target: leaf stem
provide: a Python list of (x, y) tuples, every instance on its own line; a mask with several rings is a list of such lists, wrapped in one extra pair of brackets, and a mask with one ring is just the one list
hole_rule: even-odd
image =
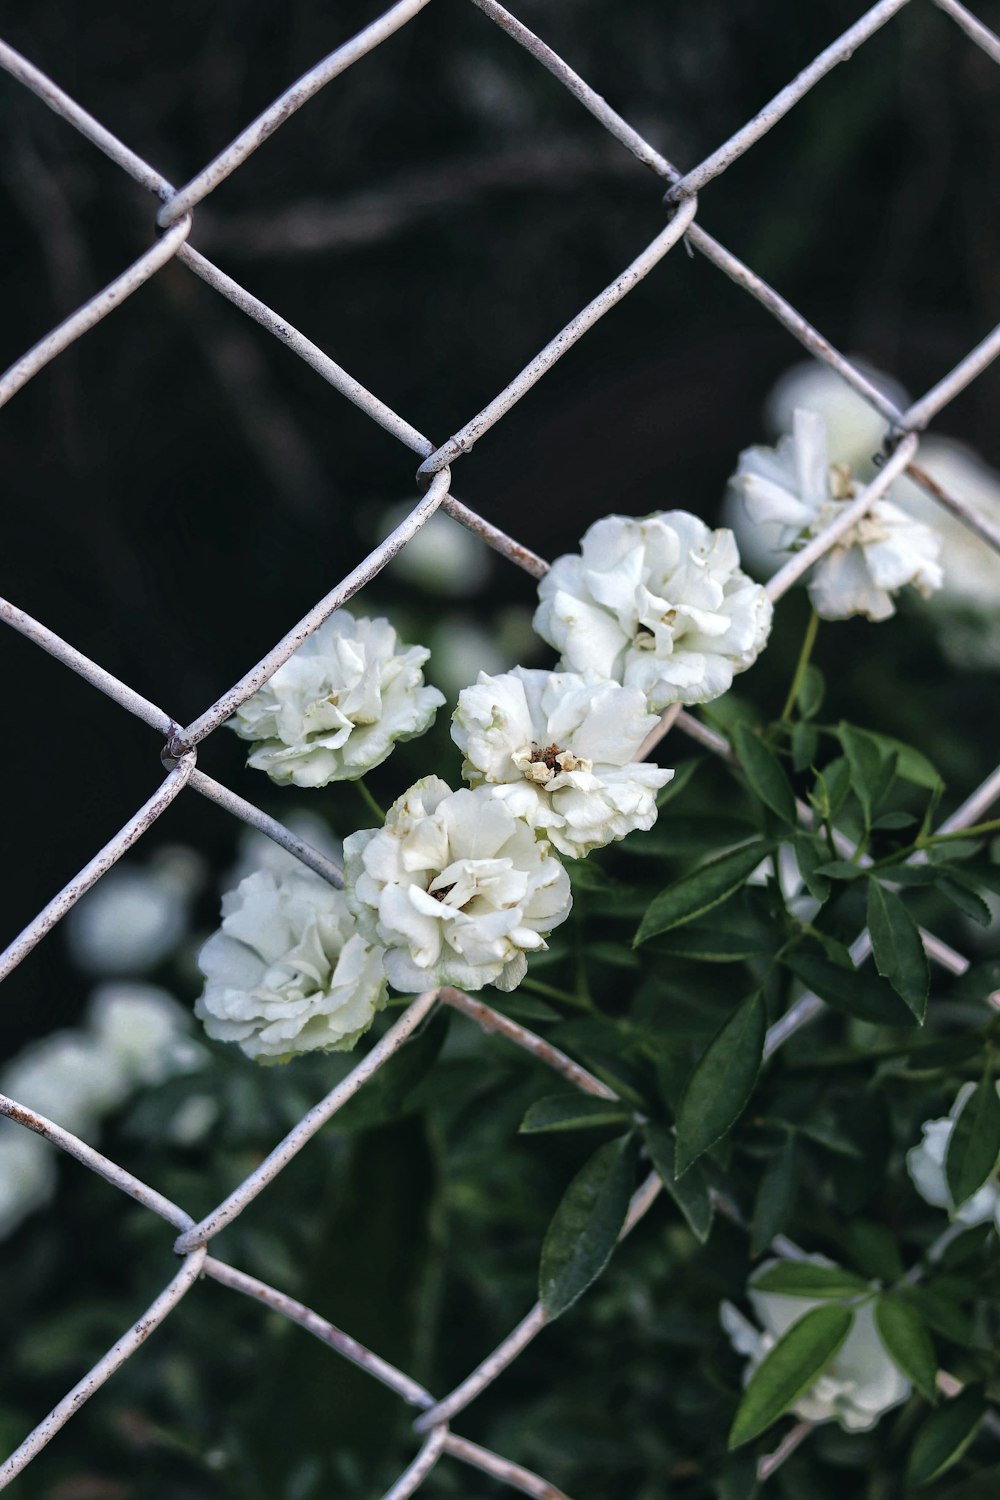
[(367, 807), (377, 817), (379, 824), (385, 824), (385, 813), (365, 783), (363, 776), (355, 779), (354, 784)]
[(781, 723), (789, 722), (813, 649), (818, 629), (819, 617), (816, 611), (812, 608), (803, 640), (799, 656), (785, 703), (780, 718)]

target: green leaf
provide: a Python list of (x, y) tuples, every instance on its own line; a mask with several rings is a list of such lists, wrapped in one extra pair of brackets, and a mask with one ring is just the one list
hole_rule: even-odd
[(734, 733), (734, 746), (751, 789), (762, 802), (783, 821), (795, 827), (798, 821), (792, 787), (777, 757), (758, 735), (744, 724), (738, 724)]
[(872, 825), (873, 830), (880, 831), (892, 831), (899, 830), (913, 826), (917, 823), (916, 817), (911, 814), (900, 812), (891, 812), (879, 816), (874, 821)]
[(917, 925), (898, 895), (884, 887), (874, 878), (869, 881), (867, 907), (867, 921), (876, 969), (902, 998), (919, 1022), (923, 1023), (926, 1013), (930, 982), (929, 965)]
[(577, 1092), (551, 1095), (534, 1102), (528, 1109), (519, 1128), (520, 1133), (538, 1133), (632, 1123), (632, 1112), (619, 1102)]
[(874, 736), (842, 722), (838, 727), (838, 735), (850, 765), (850, 784), (863, 810), (866, 826), (870, 826), (877, 804), (888, 788), (894, 771), (894, 759), (884, 755)]
[(822, 772), (817, 775), (814, 791), (810, 793), (810, 800), (823, 820), (828, 821), (836, 817), (846, 798), (851, 786), (851, 768), (845, 756), (839, 756), (825, 766)]
[(547, 1319), (555, 1319), (570, 1307), (603, 1271), (613, 1252), (628, 1209), (632, 1175), (627, 1136), (599, 1147), (568, 1186), (547, 1231), (542, 1248), (539, 1277), (539, 1297)]
[(913, 1304), (901, 1298), (883, 1294), (876, 1301), (874, 1311), (876, 1326), (887, 1351), (897, 1367), (929, 1402), (936, 1403), (938, 1394), (936, 1386), (937, 1360), (933, 1344), (924, 1321)]
[(996, 1085), (988, 1069), (962, 1107), (950, 1136), (945, 1161), (946, 1179), (954, 1206), (958, 1208), (972, 1196), (995, 1168), (1000, 1154), (1000, 1099)]
[(853, 1258), (867, 1276), (889, 1282), (900, 1280), (904, 1276), (905, 1270), (899, 1248), (897, 1235), (883, 1226), (867, 1220), (855, 1219), (847, 1228), (846, 1243)]
[(877, 745), (885, 759), (895, 757), (895, 774), (909, 782), (929, 790), (935, 790), (941, 783), (941, 777), (936, 769), (926, 756), (912, 746), (889, 736), (868, 732), (870, 737)]
[(727, 852), (705, 863), (689, 874), (674, 882), (654, 898), (643, 918), (634, 941), (635, 946), (660, 933), (700, 917), (724, 901), (742, 887), (749, 875), (772, 850), (774, 844), (768, 840), (756, 840), (750, 844)]
[(834, 1265), (823, 1265), (805, 1261), (779, 1261), (754, 1277), (751, 1282), (753, 1290), (780, 1294), (785, 1296), (815, 1299), (833, 1299), (856, 1296), (869, 1293), (871, 1289), (869, 1282), (855, 1273)]
[(807, 719), (815, 717), (821, 707), (825, 693), (825, 682), (822, 672), (814, 664), (809, 664), (806, 668), (799, 686), (797, 697), (797, 703), (800, 714)]
[(982, 1386), (976, 1385), (968, 1387), (933, 1414), (919, 1432), (910, 1454), (907, 1472), (908, 1483), (918, 1486), (927, 1485), (943, 1474), (959, 1460), (974, 1438), (985, 1413), (986, 1409)]
[(822, 999), (835, 1008), (857, 1018), (881, 1024), (899, 1026), (913, 1024), (913, 1016), (903, 1001), (884, 980), (871, 970), (845, 968), (818, 953), (803, 951), (789, 954), (781, 961)]
[(717, 927), (689, 925), (668, 936), (662, 936), (650, 943), (646, 951), (651, 955), (716, 963), (730, 963), (764, 955), (768, 950), (761, 938), (731, 930), (723, 930)]
[(766, 1013), (763, 995), (759, 991), (743, 1002), (712, 1039), (687, 1082), (677, 1114), (677, 1174), (683, 1174), (700, 1155), (729, 1130), (742, 1113), (751, 1095), (760, 1068), (766, 1029)]
[(666, 1127), (655, 1123), (645, 1126), (643, 1132), (650, 1159), (667, 1192), (680, 1210), (693, 1234), (703, 1244), (709, 1237), (714, 1211), (707, 1182), (700, 1168), (694, 1165), (679, 1180), (675, 1175), (676, 1170), (674, 1137)]
[(853, 1322), (852, 1310), (842, 1305), (834, 1304), (812, 1309), (788, 1328), (780, 1340), (768, 1353), (751, 1378), (738, 1408), (729, 1436), (728, 1444), (731, 1449), (752, 1441), (773, 1424), (819, 1376), (832, 1360), (850, 1332)]
[(818, 901), (825, 902), (830, 895), (830, 884), (827, 878), (817, 873), (818, 868), (827, 861), (827, 851), (817, 838), (804, 833), (798, 833), (792, 841), (798, 866), (809, 893)]
[(798, 773), (810, 767), (816, 759), (819, 747), (819, 733), (815, 726), (800, 720), (791, 729), (791, 744), (793, 769)]
[(864, 872), (860, 866), (849, 861), (837, 859), (824, 862), (816, 867), (816, 873), (829, 879), (836, 879), (846, 881), (852, 881), (861, 877)]
[(980, 925), (987, 927), (991, 925), (992, 915), (990, 908), (977, 891), (972, 883), (961, 878), (958, 870), (949, 870), (947, 874), (940, 873), (934, 881), (936, 889), (965, 915)]
[(750, 1251), (752, 1258), (762, 1254), (776, 1234), (784, 1229), (793, 1211), (797, 1187), (797, 1150), (794, 1136), (789, 1133), (771, 1158), (762, 1174), (754, 1204), (751, 1226)]

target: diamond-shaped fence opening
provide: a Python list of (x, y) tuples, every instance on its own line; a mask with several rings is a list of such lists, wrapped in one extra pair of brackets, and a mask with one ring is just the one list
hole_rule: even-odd
[[(546, 560), (467, 506), (453, 488), (464, 456), (596, 323), (681, 246), (704, 257), (761, 304), (804, 348), (838, 374), (891, 424), (883, 463), (876, 477), (827, 529), (774, 575), (767, 591), (776, 600), (906, 471), (976, 534), (1000, 551), (1000, 529), (959, 494), (946, 493), (919, 465), (920, 434), (1000, 353), (998, 327), (905, 410), (901, 410), (787, 301), (699, 225), (699, 202), (722, 174), (798, 104), (823, 77), (916, 0), (881, 0), (806, 65), (761, 111), (686, 172), (670, 163), (574, 71), (572, 66), (495, 0), (473, 0), (486, 17), (560, 83), (620, 146), (660, 178), (662, 227), (625, 268), (538, 351), (526, 351), (526, 364), (478, 412), (458, 411), (451, 436), (427, 436), (363, 385), (300, 330), (190, 243), (201, 204), (297, 111), (405, 26), (416, 22), (430, 0), (402, 0), (310, 69), (187, 183), (177, 187), (21, 55), (0, 42), (0, 66), (159, 201), (154, 242), (13, 364), (0, 381), (0, 406), (167, 266), (180, 264), (280, 341), (329, 386), (329, 401), (346, 398), (413, 454), (421, 497), (402, 521), (231, 687), (186, 725), (11, 603), (0, 602), (3, 620), (162, 737), (164, 780), (122, 828), (46, 906), (0, 956), (0, 977), (5, 977), (178, 798), (197, 793), (273, 839), (335, 885), (343, 882), (338, 867), (264, 812), (198, 768), (198, 749), (325, 619), (378, 573), (440, 507), (534, 578), (546, 573)], [(610, 1099), (614, 1090), (546, 1041), (475, 998), (446, 987), (415, 998), (350, 1073), (306, 1114), (260, 1165), (200, 1222), (69, 1132), (2, 1096), (0, 1112), (47, 1139), (174, 1228), (180, 1268), (148, 1308), (0, 1467), (0, 1488), (16, 1478), (92, 1394), (120, 1367), (205, 1275), (305, 1327), (416, 1410), (417, 1454), (384, 1499), (399, 1500), (416, 1492), (439, 1459), (454, 1458), (525, 1494), (557, 1500), (560, 1492), (548, 1481), (458, 1435), (451, 1424), (535, 1338), (547, 1321), (540, 1304), (451, 1392), (437, 1397), (311, 1309), (210, 1254), (213, 1241), (440, 1005), (456, 1010), (466, 1022), (522, 1048), (574, 1087)], [(673, 728), (723, 757), (731, 754), (725, 739), (686, 711), (666, 711), (646, 750)], [(1000, 40), (957, 0), (932, 0), (976, 46), (1000, 64)], [(942, 827), (948, 832), (976, 822), (1000, 795), (1000, 770), (973, 792)], [(808, 994), (770, 1029), (767, 1056), (821, 1011), (824, 1002)], [(922, 934), (929, 958), (955, 975), (965, 971), (967, 959), (929, 932)], [(634, 1194), (623, 1235), (650, 1210), (660, 1188), (655, 1173)], [(871, 951), (864, 931), (851, 949), (857, 963)], [(800, 818), (808, 826), (811, 811), (800, 803)]]

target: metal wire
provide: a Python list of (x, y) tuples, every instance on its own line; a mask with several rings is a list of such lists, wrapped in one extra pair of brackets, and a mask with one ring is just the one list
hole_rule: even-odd
[[(776, 600), (861, 517), (904, 469), (942, 506), (1000, 552), (1000, 529), (961, 496), (948, 494), (915, 462), (923, 429), (1000, 354), (1000, 327), (990, 333), (922, 397), (902, 412), (788, 302), (699, 225), (697, 196), (769, 131), (837, 65), (914, 0), (880, 0), (834, 40), (746, 124), (686, 173), (667, 160), (550, 47), (495, 0), (472, 0), (486, 17), (554, 76), (611, 135), (667, 186), (667, 224), (646, 249), (528, 362), (490, 402), (440, 446), (432, 441), (367, 389), (278, 313), (188, 243), (196, 207), (311, 98), (418, 16), (430, 0), (402, 0), (318, 62), (179, 189), (15, 50), (0, 40), (0, 66), (156, 198), (158, 236), (148, 250), (23, 355), (0, 379), (0, 406), (172, 260), (185, 267), (256, 322), (422, 461), (416, 474), (426, 492), (401, 523), (338, 583), (264, 657), (186, 727), (14, 605), (0, 600), (0, 618), (162, 735), (166, 777), (148, 801), (0, 955), (0, 979), (6, 976), (187, 786), (271, 838), (336, 886), (343, 883), (339, 867), (254, 805), (195, 768), (196, 746), (229, 718), (326, 619), (384, 567), (440, 507), (536, 579), (548, 570), (546, 561), (451, 493), (451, 467), (551, 369), (559, 358), (683, 240), (757, 300), (792, 336), (854, 389), (892, 428), (895, 447), (877, 477), (832, 525), (772, 578), (767, 593)], [(180, 1232), (174, 1246), (182, 1266), (141, 1317), (0, 1466), (0, 1489), (23, 1471), (80, 1406), (131, 1356), (203, 1275), (254, 1300), (306, 1330), (422, 1412), (414, 1424), (424, 1442), (383, 1500), (399, 1500), (416, 1493), (439, 1460), (452, 1457), (537, 1500), (568, 1500), (551, 1482), (450, 1431), (451, 1420), (496, 1381), (547, 1324), (540, 1304), (455, 1388), (439, 1399), (309, 1307), (207, 1253), (208, 1242), (266, 1188), (300, 1150), (411, 1036), (436, 1007), (444, 1004), (487, 1033), (494, 1033), (587, 1094), (614, 1100), (616, 1092), (550, 1043), (478, 999), (447, 988), (416, 997), (346, 1078), (308, 1112), (257, 1168), (200, 1221), (69, 1132), (0, 1094), (0, 1114), (36, 1132)], [(642, 748), (648, 755), (674, 725), (716, 755), (732, 757), (726, 739), (684, 710), (668, 710)], [(932, 0), (977, 47), (1000, 64), (1000, 39), (958, 0)], [(767, 1033), (767, 1057), (824, 1010), (823, 1001), (807, 993)], [(947, 833), (975, 824), (1000, 797), (999, 769), (941, 827)], [(635, 1192), (622, 1233), (623, 1237), (652, 1209), (662, 1186), (654, 1173)], [(928, 955), (951, 973), (963, 973), (968, 960), (930, 933), (922, 934)], [(851, 949), (857, 964), (871, 951), (865, 931)], [(799, 817), (809, 827), (812, 811), (800, 802)], [(851, 842), (837, 834), (838, 848), (849, 857)], [(777, 1468), (774, 1454), (761, 1478)]]

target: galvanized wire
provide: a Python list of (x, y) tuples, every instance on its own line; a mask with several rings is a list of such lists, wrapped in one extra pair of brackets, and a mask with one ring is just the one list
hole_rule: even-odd
[[(0, 978), (5, 977), (187, 786), (265, 834), (336, 886), (343, 884), (340, 867), (267, 814), (196, 768), (196, 746), (228, 719), (329, 616), (371, 580), (440, 507), (530, 576), (542, 577), (548, 563), (453, 495), (451, 467), (551, 369), (561, 356), (682, 241), (718, 267), (890, 423), (891, 449), (877, 477), (837, 519), (773, 577), (767, 591), (776, 600), (844, 535), (904, 470), (976, 534), (1000, 552), (1000, 529), (962, 496), (948, 493), (916, 461), (924, 428), (1000, 354), (1000, 328), (993, 330), (923, 396), (903, 412), (786, 300), (700, 226), (698, 195), (777, 124), (837, 65), (914, 0), (879, 0), (817, 56), (742, 128), (686, 172), (669, 162), (558, 54), (495, 0), (473, 0), (484, 15), (553, 75), (611, 135), (667, 186), (666, 225), (636, 259), (540, 350), (490, 402), (441, 445), (433, 442), (366, 388), (282, 316), (189, 244), (195, 209), (290, 117), (326, 86), (418, 16), (430, 0), (402, 0), (311, 68), (180, 189), (13, 49), (0, 41), (0, 66), (161, 202), (153, 225), (161, 231), (148, 250), (23, 355), (0, 379), (0, 406), (172, 260), (186, 267), (288, 348), (326, 382), (421, 459), (417, 478), (426, 492), (397, 526), (261, 659), (187, 727), (15, 606), (0, 600), (0, 618), (161, 735), (167, 775), (147, 802), (0, 955)], [(0, 1488), (24, 1470), (69, 1418), (137, 1349), (204, 1275), (298, 1324), (421, 1412), (414, 1425), (424, 1442), (383, 1500), (400, 1500), (417, 1492), (437, 1462), (450, 1457), (538, 1500), (568, 1500), (548, 1480), (450, 1431), (451, 1420), (487, 1389), (544, 1329), (547, 1319), (540, 1304), (452, 1391), (438, 1398), (309, 1307), (207, 1253), (208, 1241), (242, 1212), (441, 1004), (593, 1096), (616, 1100), (616, 1092), (562, 1051), (477, 998), (447, 987), (415, 998), (345, 1079), (311, 1109), (250, 1175), (200, 1221), (69, 1132), (0, 1094), (0, 1114), (37, 1133), (179, 1231), (174, 1247), (182, 1266), (144, 1314), (0, 1466)], [(727, 740), (691, 713), (671, 708), (642, 747), (648, 756), (674, 726), (717, 755), (731, 757)], [(977, 47), (1000, 64), (1000, 39), (958, 0), (932, 0)], [(818, 996), (806, 994), (767, 1033), (768, 1058), (825, 1008)], [(1000, 799), (999, 769), (941, 826), (948, 833), (974, 824)], [(652, 1173), (634, 1195), (622, 1234), (627, 1234), (654, 1206), (662, 1184)], [(952, 973), (963, 973), (968, 960), (934, 935), (922, 933), (929, 957)], [(860, 933), (851, 952), (858, 964), (871, 952), (868, 933)], [(764, 1478), (784, 1459), (773, 1453), (761, 1467)], [(799, 819), (808, 828), (812, 811), (800, 802)], [(837, 834), (838, 849), (849, 858), (851, 842)], [(787, 1451), (808, 1434), (793, 1428)]]

